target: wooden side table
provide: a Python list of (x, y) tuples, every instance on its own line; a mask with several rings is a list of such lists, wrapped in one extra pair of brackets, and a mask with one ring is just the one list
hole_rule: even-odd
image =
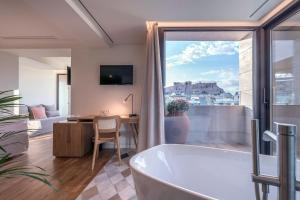
[(89, 122), (66, 121), (54, 123), (53, 132), (53, 155), (57, 157), (81, 157), (92, 150), (92, 138), (94, 134), (93, 123)]

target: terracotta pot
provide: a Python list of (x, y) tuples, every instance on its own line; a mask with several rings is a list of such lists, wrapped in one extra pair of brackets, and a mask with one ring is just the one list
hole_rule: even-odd
[(175, 112), (177, 113), (173, 113), (173, 115), (169, 115), (165, 117), (165, 131), (166, 143), (171, 144), (185, 144), (186, 142), (189, 131), (190, 126), (190, 122), (189, 118), (185, 112)]

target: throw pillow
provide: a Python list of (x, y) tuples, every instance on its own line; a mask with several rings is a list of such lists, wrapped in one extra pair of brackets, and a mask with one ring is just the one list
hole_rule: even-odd
[(47, 118), (48, 117), (55, 117), (60, 116), (60, 115), (59, 111), (55, 110), (53, 111), (46, 111)]
[(32, 108), (37, 107), (42, 107), (42, 105), (30, 105), (32, 106), (27, 106), (29, 115), (29, 119), (34, 119), (33, 113), (32, 112)]
[(56, 111), (56, 106), (54, 105), (42, 105), (44, 106), (46, 111)]
[(31, 107), (31, 111), (33, 115), (34, 119), (43, 119), (47, 118), (46, 114), (45, 109), (43, 106), (40, 106), (36, 107)]

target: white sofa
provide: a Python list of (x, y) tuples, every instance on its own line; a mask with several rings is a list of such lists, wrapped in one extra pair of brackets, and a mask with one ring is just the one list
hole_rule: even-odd
[(1, 132), (7, 132), (12, 131), (16, 132), (20, 131), (20, 133), (14, 133), (8, 134), (4, 137), (1, 138), (0, 142), (0, 146), (4, 148), (6, 152), (7, 153), (8, 153), (12, 156), (20, 154), (28, 150), (29, 140), (28, 135), (26, 130), (27, 128), (27, 120), (20, 120), (20, 121), (10, 124), (1, 127)]
[[(13, 156), (20, 154), (28, 150), (29, 142), (29, 137), (33, 137), (38, 135), (47, 134), (53, 132), (53, 123), (61, 121), (67, 120), (67, 117), (58, 116), (56, 117), (49, 117), (44, 119), (34, 120), (29, 119), (23, 120), (10, 124), (0, 127), (0, 133), (12, 131), (16, 132), (20, 131), (20, 133), (14, 133), (8, 134), (1, 138), (0, 141), (0, 146), (4, 148), (6, 152)], [(20, 108), (20, 114), (28, 114), (28, 111), (26, 106), (22, 107), (24, 108)]]
[[(56, 122), (63, 121), (67, 120), (67, 117), (63, 116), (56, 116), (54, 117), (48, 117), (44, 119), (31, 119), (29, 118), (26, 123), (27, 123), (28, 135), (30, 137), (34, 137), (40, 135), (51, 133), (53, 132), (53, 124)], [(24, 106), (20, 108), (20, 113), (26, 115), (30, 116), (29, 113), (28, 106)]]
[(59, 116), (55, 117), (51, 117), (43, 119), (35, 120), (28, 120), (27, 123), (28, 133), (29, 137), (32, 137), (45, 134), (52, 133), (53, 131), (53, 124), (56, 122), (63, 121), (67, 120), (67, 117)]

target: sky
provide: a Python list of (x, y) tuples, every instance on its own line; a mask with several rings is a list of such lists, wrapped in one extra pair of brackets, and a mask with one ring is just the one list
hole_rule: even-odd
[(205, 82), (209, 82), (213, 81), (218, 83), (216, 84), (227, 92), (234, 94), (239, 90), (239, 43), (234, 41), (166, 41), (166, 86), (171, 86), (175, 82), (182, 82), (187, 81), (198, 82), (200, 81)]

